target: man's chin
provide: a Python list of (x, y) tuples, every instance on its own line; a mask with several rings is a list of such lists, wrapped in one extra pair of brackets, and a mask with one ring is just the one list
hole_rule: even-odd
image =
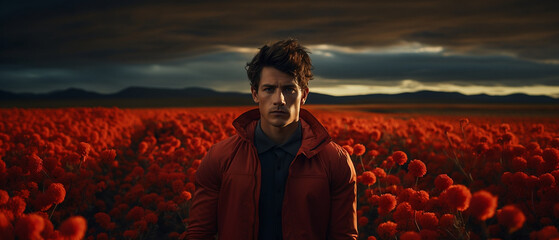
[(288, 124), (287, 125), (285, 121), (274, 121), (270, 123), (272, 124), (271, 125), (274, 127), (282, 128), (287, 126)]
[(280, 128), (287, 127), (291, 122), (286, 119), (275, 119), (269, 122), (271, 126)]

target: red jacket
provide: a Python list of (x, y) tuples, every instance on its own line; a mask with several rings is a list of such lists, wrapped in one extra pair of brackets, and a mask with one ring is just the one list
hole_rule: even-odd
[[(282, 209), (282, 231), (284, 239), (357, 239), (356, 192), (356, 174), (350, 158), (342, 148), (331, 140), (325, 128), (308, 111), (301, 109), (300, 116), (303, 134), (301, 146), (289, 169)], [(231, 137), (214, 145), (208, 152), (196, 171), (196, 189), (192, 202), (186, 239), (214, 239), (216, 232), (220, 240), (235, 239), (233, 240), (257, 239), (259, 218), (258, 208), (260, 188), (260, 165), (256, 148), (253, 143), (254, 131), (260, 114), (257, 108), (240, 115), (233, 123), (238, 133)]]

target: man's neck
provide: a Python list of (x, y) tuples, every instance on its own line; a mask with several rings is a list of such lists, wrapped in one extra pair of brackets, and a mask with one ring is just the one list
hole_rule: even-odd
[(279, 145), (283, 144), (284, 143), (289, 140), (289, 138), (293, 135), (297, 128), (300, 121), (296, 121), (284, 127), (277, 127), (270, 125), (261, 124), (262, 131), (266, 134), (267, 137), (275, 143)]

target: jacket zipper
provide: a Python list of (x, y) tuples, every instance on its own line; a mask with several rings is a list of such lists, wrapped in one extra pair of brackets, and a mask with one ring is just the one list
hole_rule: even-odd
[(252, 239), (257, 239), (258, 237), (258, 229), (257, 224), (259, 221), (259, 203), (257, 199), (258, 194), (257, 189), (258, 182), (259, 180), (257, 174), (258, 168), (260, 167), (258, 153), (257, 155), (256, 147), (252, 144), (251, 143), (253, 157), (256, 154), (256, 158), (252, 157), (252, 159), (256, 159), (255, 164), (256, 162), (254, 169), (254, 174), (253, 174), (255, 181), (254, 180), (253, 197), (254, 205), (256, 206), (254, 210), (253, 227), (253, 235)]
[(287, 205), (286, 204), (285, 200), (288, 195), (288, 185), (291, 173), (291, 167), (296, 160), (300, 157), (301, 153), (298, 153), (295, 157), (293, 161), (291, 162), (289, 167), (288, 174), (285, 185), (284, 194), (284, 199), (282, 200), (282, 238), (286, 239), (286, 235), (284, 231), (285, 225), (283, 221), (284, 217), (284, 209), (283, 205)]

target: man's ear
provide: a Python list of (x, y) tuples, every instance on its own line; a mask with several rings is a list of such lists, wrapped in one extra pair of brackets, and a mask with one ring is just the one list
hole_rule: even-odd
[(301, 105), (305, 104), (307, 98), (309, 93), (309, 89), (308, 87), (303, 89), (302, 88), (302, 92)]
[(255, 103), (259, 103), (258, 94), (257, 90), (253, 87), (251, 87), (251, 91), (253, 99), (253, 100)]

